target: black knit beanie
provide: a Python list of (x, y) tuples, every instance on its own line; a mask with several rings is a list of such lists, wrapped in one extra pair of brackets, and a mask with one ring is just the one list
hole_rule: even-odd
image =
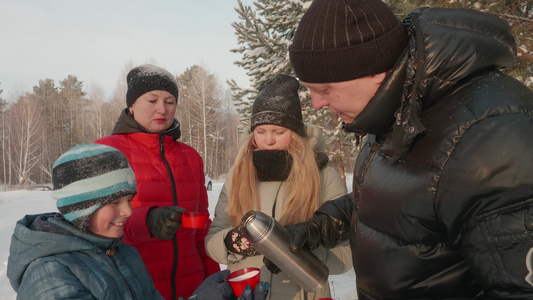
[(178, 97), (178, 86), (175, 78), (171, 73), (164, 69), (150, 64), (145, 64), (132, 69), (127, 76), (127, 84), (128, 88), (126, 97), (127, 107), (131, 107), (136, 100), (145, 93), (155, 90), (163, 90), (168, 92), (175, 96), (177, 102)]
[(278, 74), (273, 78), (264, 86), (260, 89), (258, 95), (253, 104), (251, 120), (251, 132), (256, 126), (264, 124), (269, 124), (281, 126), (290, 129), (302, 136), (304, 135), (304, 126), (303, 124), (300, 100), (298, 95), (299, 83), (296, 79), (288, 75), (282, 74)]
[(289, 50), (291, 64), (298, 78), (303, 82), (316, 83), (341, 82), (381, 73), (391, 69), (407, 45), (407, 38), (404, 28), (388, 6), (380, 0), (314, 0), (303, 16), (297, 29)]

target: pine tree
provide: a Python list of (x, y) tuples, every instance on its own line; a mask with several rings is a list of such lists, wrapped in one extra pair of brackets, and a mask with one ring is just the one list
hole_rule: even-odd
[(60, 81), (59, 99), (63, 105), (61, 120), (61, 124), (63, 131), (63, 139), (62, 141), (63, 149), (69, 149), (78, 144), (83, 142), (83, 131), (82, 126), (78, 120), (88, 104), (88, 103), (84, 97), (86, 93), (83, 90), (83, 82), (78, 80), (77, 76), (68, 75), (64, 80)]
[(53, 80), (48, 78), (49, 79), (40, 80), (38, 85), (33, 87), (33, 93), (38, 100), (41, 106), (43, 116), (45, 120), (45, 125), (42, 129), (42, 134), (45, 138), (44, 139), (43, 152), (50, 154), (46, 156), (46, 163), (51, 167), (55, 159), (62, 154), (61, 144), (63, 127), (61, 123), (61, 118), (63, 106), (60, 100), (58, 89)]
[(298, 22), (299, 16), (302, 12), (302, 1), (279, 1), (259, 0), (254, 3), (255, 9), (243, 4), (241, 0), (238, 0), (239, 7), (235, 9), (241, 21), (233, 23), (240, 47), (230, 51), (242, 54), (242, 59), (234, 63), (245, 69), (250, 79), (252, 89), (240, 89), (233, 80), (229, 83), (234, 95), (234, 104), (241, 115), (242, 133), (248, 128), (252, 103), (259, 88), (269, 81), (275, 74), (280, 73), (290, 74), (292, 70), (288, 58), (288, 48)]
[(42, 140), (41, 150), (43, 154), (40, 163), (44, 174), (41, 182), (47, 182), (50, 178), (49, 174), (45, 174), (50, 171), (54, 162), (62, 153), (62, 145), (63, 127), (61, 121), (62, 111), (64, 106), (61, 102), (59, 95), (58, 89), (52, 79), (46, 78), (48, 79), (40, 80), (38, 86), (33, 86), (33, 95), (38, 100), (41, 109), (40, 113), (44, 121), (41, 129), (40, 130), (41, 134), (44, 138)]

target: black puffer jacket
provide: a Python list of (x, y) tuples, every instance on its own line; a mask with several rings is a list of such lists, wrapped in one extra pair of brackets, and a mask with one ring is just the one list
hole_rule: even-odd
[(361, 133), (370, 133), (357, 160), (354, 173), (354, 192), (355, 214), (350, 213), (351, 204), (346, 198), (335, 200), (351, 218), (350, 237), (359, 299), (482, 298), (533, 299), (532, 263), (533, 240), (533, 93), (518, 81), (500, 72), (497, 68), (511, 66), (516, 55), (514, 40), (505, 22), (496, 17), (475, 11), (434, 8), (421, 8), (412, 12), (404, 21), (409, 37), (409, 47), (365, 110), (352, 124), (346, 124), (346, 130)]

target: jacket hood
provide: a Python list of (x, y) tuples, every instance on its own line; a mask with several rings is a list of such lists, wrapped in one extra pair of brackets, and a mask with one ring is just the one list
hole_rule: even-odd
[(113, 248), (121, 244), (121, 239), (106, 238), (89, 233), (84, 233), (74, 226), (65, 221), (61, 214), (57, 213), (47, 213), (38, 215), (27, 215), (16, 223), (15, 229), (11, 239), (10, 252), (8, 263), (9, 266), (7, 275), (14, 289), (17, 290), (28, 266), (34, 261), (40, 258), (64, 253), (90, 251), (95, 252)]
[(327, 166), (329, 159), (328, 155), (326, 154), (327, 146), (326, 140), (324, 135), (321, 129), (317, 126), (311, 123), (304, 123), (304, 138), (306, 139), (313, 149), (317, 163), (320, 170)]
[(362, 113), (351, 124), (345, 124), (345, 129), (360, 134), (382, 134), (388, 132), (394, 123), (395, 140), (406, 148), (414, 138), (425, 130), (420, 119), (422, 110), (432, 105), (453, 88), (463, 79), (488, 69), (509, 67), (514, 63), (516, 56), (516, 46), (509, 25), (503, 20), (494, 15), (468, 9), (430, 8), (425, 7), (413, 10), (402, 22), (408, 34), (408, 47)]
[[(147, 131), (144, 127), (139, 124), (131, 115), (128, 108), (125, 108), (121, 113), (112, 131), (112, 135), (117, 134), (124, 134), (140, 132), (146, 133), (150, 133), (155, 134), (155, 133)], [(181, 134), (180, 124), (178, 120), (174, 118), (172, 125), (165, 131), (161, 133), (172, 137), (176, 140), (180, 138)]]
[(419, 89), (418, 93), (408, 93), (409, 98), (416, 98), (417, 94), (424, 107), (431, 106), (434, 100), (451, 89), (461, 80), (472, 75), (491, 68), (503, 68), (512, 66), (516, 58), (516, 48), (515, 41), (508, 24), (497, 16), (468, 9), (418, 8), (409, 14), (403, 22), (410, 38), (409, 43), (410, 57), (416, 61), (410, 63), (407, 72), (407, 83), (412, 85), (412, 89)]

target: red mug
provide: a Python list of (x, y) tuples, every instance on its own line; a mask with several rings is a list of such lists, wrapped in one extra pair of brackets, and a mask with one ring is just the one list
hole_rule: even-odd
[(181, 212), (181, 217), (182, 227), (187, 228), (191, 228), (204, 229), (207, 224), (207, 221), (209, 217), (209, 213), (189, 212), (183, 212), (182, 214)]
[(246, 268), (238, 270), (233, 272), (228, 276), (226, 280), (232, 288), (234, 292), (235, 296), (240, 297), (246, 285), (250, 285), (253, 291), (256, 286), (260, 280), (260, 268), (255, 268), (249, 267), (251, 268)]

